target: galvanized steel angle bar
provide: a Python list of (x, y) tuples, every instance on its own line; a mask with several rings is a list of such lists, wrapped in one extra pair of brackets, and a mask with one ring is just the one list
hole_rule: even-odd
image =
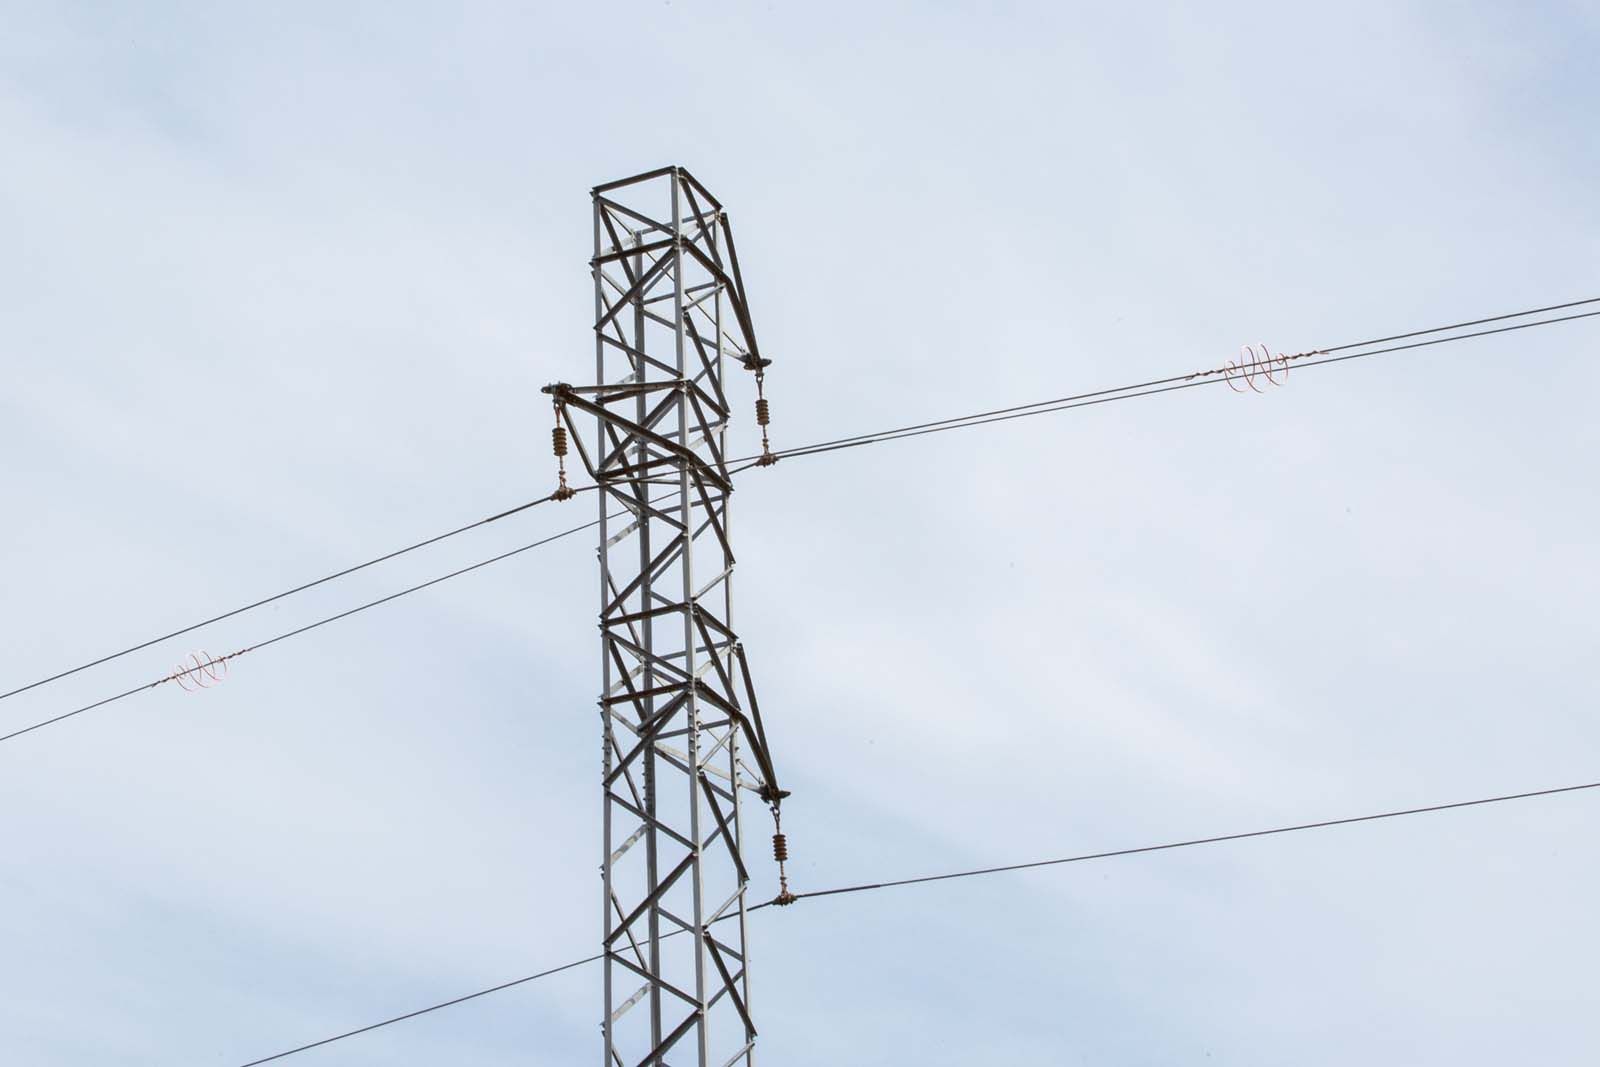
[(698, 227), (698, 232), (689, 239), (695, 243), (705, 243), (721, 266), (721, 256), (714, 239), (716, 235), (716, 222), (720, 215), (720, 210), (713, 209), (712, 218), (708, 221), (695, 194), (698, 183), (684, 173), (686, 198)]
[(633, 298), (632, 290), (638, 287), (651, 273), (651, 268), (657, 268), (666, 263), (670, 263), (671, 257), (665, 256), (656, 257), (654, 253), (672, 248), (680, 243), (676, 238), (669, 237), (647, 242), (641, 241), (637, 244), (617, 246), (591, 258), (590, 265), (597, 270), (607, 264), (627, 259), (648, 259), (649, 265), (629, 289), (629, 301)]
[[(653, 908), (660, 910), (660, 901), (679, 879), (695, 865), (698, 857), (691, 844), (687, 853), (656, 886), (628, 915), (611, 934), (604, 946), (609, 949), (619, 934), (627, 930), (641, 917)], [(697, 1003), (693, 998), (686, 998), (692, 1003)]]
[(641, 721), (635, 745), (622, 756), (619, 766), (613, 769), (603, 780), (608, 788), (621, 773), (649, 748), (666, 722), (687, 701), (689, 693), (685, 692), (658, 711), (646, 721)]
[(690, 338), (704, 371), (708, 375), (717, 394), (718, 406), (724, 413), (731, 409), (721, 382), (721, 375), (715, 371), (713, 363), (707, 354), (707, 347), (698, 330), (694, 325), (692, 316), (685, 316), (686, 332)]
[(696, 178), (686, 169), (681, 166), (676, 166), (671, 169), (694, 190), (698, 192), (719, 214), (722, 212), (723, 206), (719, 199), (713, 194)]
[(597, 197), (602, 193), (615, 189), (646, 182), (656, 178), (681, 172), (682, 168), (676, 165), (668, 165), (619, 179), (615, 179), (592, 187), (591, 193)]
[(675, 552), (681, 552), (689, 538), (681, 532), (672, 537), (667, 544), (623, 589), (603, 610), (602, 617), (608, 618), (618, 613), (624, 602), (635, 593), (647, 582), (652, 582), (675, 561), (672, 557)]
[[(613, 322), (621, 311), (628, 307), (651, 286), (653, 282), (663, 275), (673, 260), (663, 257), (642, 272), (640, 278), (623, 294), (613, 301), (606, 299), (607, 309), (593, 327), (598, 332)], [(634, 254), (631, 252), (614, 254), (617, 255)]]
[(694, 1026), (702, 1021), (701, 1012), (697, 1005), (696, 1010), (663, 1039), (658, 1045), (639, 1062), (635, 1067), (650, 1067), (657, 1064), (666, 1067), (660, 1059)]
[(725, 213), (720, 219), (733, 280), (733, 295), (735, 299), (741, 325), (745, 332), (745, 340), (752, 354), (759, 358), (759, 349), (748, 311), (744, 285), (730, 222)]
[(717, 801), (715, 789), (702, 772), (700, 779), (705, 792), (709, 808), (718, 827), (717, 832), (709, 839), (703, 843), (702, 847), (708, 846), (714, 842), (717, 836), (721, 836), (738, 873), (738, 879), (741, 884), (749, 881), (749, 874), (743, 862), (735, 836)]
[(606, 792), (606, 799), (631, 815), (645, 823), (652, 829), (670, 838), (685, 849), (694, 850), (694, 842), (676, 831), (669, 825), (648, 814), (641, 806), (618, 794), (612, 789)]
[[(712, 275), (726, 284), (730, 303), (746, 344), (752, 354), (757, 352), (752, 322), (745, 304), (742, 285), (729, 275), (716, 263), (695, 245), (687, 245), (683, 248)], [(730, 247), (730, 262), (737, 270), (737, 260)]]
[[(717, 647), (705, 623), (710, 614), (697, 605), (691, 614), (706, 649)], [(723, 684), (724, 692), (728, 694), (732, 704), (733, 682), (721, 655), (712, 654), (708, 657), (714, 665), (719, 679)], [(729, 634), (730, 643), (737, 640)], [(719, 629), (726, 632), (726, 628), (719, 625)]]
[(743, 1020), (748, 1034), (755, 1034), (756, 1028), (736, 987), (734, 978), (728, 970), (716, 942), (712, 939), (705, 942), (711, 957), (723, 981), (723, 988), (735, 1006), (738, 1013)]
[[(597, 339), (603, 344), (627, 357), (636, 364), (642, 364), (652, 367), (665, 374), (676, 376), (676, 368), (651, 357), (622, 337), (613, 337), (597, 332)], [(632, 378), (610, 383), (615, 385), (629, 384)]]
[(727, 481), (708, 467), (704, 460), (680, 443), (672, 440), (634, 421), (623, 417), (605, 407), (575, 393), (568, 393), (563, 397), (564, 403), (599, 417), (612, 426), (622, 429), (630, 436), (648, 442), (664, 453), (669, 453), (676, 457), (692, 470), (699, 470), (701, 475), (717, 483), (721, 488), (732, 489)]

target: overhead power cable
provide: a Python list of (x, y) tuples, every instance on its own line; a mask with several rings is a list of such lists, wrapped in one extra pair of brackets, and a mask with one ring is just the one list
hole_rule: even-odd
[[(1160, 378), (1122, 387), (1104, 389), (841, 438), (775, 451), (779, 459), (808, 455), (997, 422), (1215, 384), (1225, 383), (1229, 378), (1212, 370)], [(1590, 311), (1398, 345), (1335, 356), (1330, 354), (1377, 343), (1372, 341), (1312, 350), (1286, 357), (1296, 369), (1340, 363), (1351, 360), (1599, 316), (1600, 311)], [(1600, 302), (1600, 297), (1533, 311), (1504, 315), (1451, 326), (1396, 335), (1383, 341), (1422, 336), (1486, 322), (1496, 322), (1543, 312)], [(733, 462), (744, 464), (759, 457), (749, 456)]]
[[(793, 894), (794, 900), (832, 896), (1040, 868), (1284, 834), (1308, 830), (1364, 823), (1427, 813), (1458, 809), (1600, 788), (1600, 781), (1584, 784), (1462, 801), (1243, 832), (1057, 858), (871, 883)], [(769, 901), (747, 910), (753, 910), (775, 905), (778, 901)]]
[[(250, 645), (221, 657), (195, 665), (201, 668), (230, 661), (238, 657), (270, 646), (408, 595), (542, 546), (551, 542), (599, 525), (599, 520), (594, 520), (522, 546), (313, 622)], [(188, 668), (92, 703), (0, 736), (0, 744), (34, 731), (108, 705), (190, 674), (194, 668)]]
[(546, 496), (511, 508), (501, 512), (354, 565), (231, 610), (169, 632), (0, 694), (0, 701), (150, 647), (154, 645), (244, 613), (439, 542), (548, 502), (552, 497)]
[[(1599, 781), (1588, 783), (1327, 820), (1242, 832), (999, 866), (842, 887), (796, 894), (795, 900), (857, 893), (882, 889), (1129, 856), (1348, 825), (1566, 794), (1600, 788)], [(442, 1002), (239, 1065), (243, 1067), (255, 1067), (302, 1052), (365, 1033), (600, 960), (604, 954), (597, 954)], [(745, 909), (751, 912), (778, 905), (774, 899)], [(664, 936), (670, 937), (685, 931), (677, 930)], [(734, 912), (724, 918), (738, 915)]]
[(325, 1038), (252, 1061), (239, 1067), (254, 1067), (378, 1029), (501, 991), (598, 961), (604, 954), (597, 954), (461, 996), (379, 1022)]
[[(1216, 370), (1208, 370), (926, 422), (779, 450), (774, 454), (781, 458), (795, 458), (1055, 412), (1225, 382), (1229, 379)], [(1475, 325), (1519, 319), (1547, 312), (1600, 303), (1597, 297), (1303, 352), (1287, 358), (1300, 361), (1295, 366), (1305, 368), (1598, 316), (1600, 311), (1584, 312), (1370, 350), (1371, 345), (1444, 333)], [(240, 614), (550, 501), (551, 496), (531, 501), (301, 585), (1, 694), (2, 700)], [(730, 461), (740, 471), (755, 465), (758, 455)], [(545, 543), (591, 527), (590, 523), (539, 543)], [(110, 699), (114, 700), (167, 680), (163, 679)], [(51, 722), (91, 708), (83, 708)]]
[(1431, 328), (1375, 338), (1322, 349), (1320, 351), (1329, 353), (1380, 344), (1491, 323), (1600, 303), (1600, 297), (1588, 298), (1511, 313), (1507, 313)]

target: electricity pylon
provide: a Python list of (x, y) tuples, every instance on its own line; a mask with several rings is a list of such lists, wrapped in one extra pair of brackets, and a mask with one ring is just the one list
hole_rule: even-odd
[[(730, 414), (724, 366), (753, 371), (759, 392), (767, 364), (757, 349), (729, 223), (720, 202), (683, 168), (669, 166), (593, 189), (596, 385), (546, 387), (556, 406), (555, 452), (566, 455), (568, 433), (598, 488), (603, 749), (604, 1064), (630, 1067), (671, 1063), (718, 1067), (752, 1063), (756, 1030), (751, 1015), (746, 913), (747, 869), (740, 795), (750, 791), (776, 811), (781, 799), (746, 658), (732, 623), (733, 552), (727, 514), (733, 475), (726, 450)], [(766, 444), (767, 403), (757, 403), (764, 465), (773, 461)], [(784, 857), (783, 838), (775, 834), (775, 853)], [(563, 472), (558, 496), (570, 494)]]

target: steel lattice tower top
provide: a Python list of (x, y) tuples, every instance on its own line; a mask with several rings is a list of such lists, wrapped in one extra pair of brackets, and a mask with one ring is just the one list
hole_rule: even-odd
[(733, 482), (725, 446), (731, 417), (724, 377), (726, 367), (762, 373), (767, 363), (757, 349), (729, 223), (721, 203), (684, 169), (670, 166), (593, 189), (596, 385), (549, 385), (558, 412), (558, 452), (568, 431), (599, 490), (603, 756), (604, 1064), (630, 1067), (674, 1062), (713, 1067), (752, 1062), (756, 1029), (752, 1021), (746, 919), (748, 873), (740, 796), (749, 791), (774, 808), (781, 800), (746, 658), (732, 623), (733, 562), (728, 506)]

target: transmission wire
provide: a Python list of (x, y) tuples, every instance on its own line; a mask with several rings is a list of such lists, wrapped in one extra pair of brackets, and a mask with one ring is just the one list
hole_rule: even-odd
[(375, 565), (437, 543), (547, 502), (552, 497), (546, 496), (368, 560), (201, 621), (142, 642), (0, 694), (0, 700), (6, 699), (185, 634), (263, 606)]
[[(203, 664), (198, 664), (196, 669), (227, 661), (250, 652), (262, 649), (416, 592), (582, 531), (600, 525), (597, 519), (456, 570), (269, 638)], [(112, 696), (0, 736), (0, 744), (31, 732), (97, 709), (189, 674), (187, 669), (171, 674)]]
[[(1201, 372), (1167, 377), (1126, 386), (1099, 390), (896, 428), (779, 450), (774, 453), (779, 459), (815, 454), (868, 444), (975, 426), (1131, 398), (1226, 382), (1229, 378)], [(1315, 355), (1344, 351), (1360, 345), (1347, 345), (1309, 351), (1290, 358), (1307, 360), (1294, 364), (1296, 370), (1529, 328), (1600, 316), (1600, 310), (1536, 321), (1321, 359), (1309, 359)], [(1439, 331), (1431, 330), (1398, 335), (1394, 339), (1417, 336)], [(1499, 321), (1516, 316), (1506, 315), (1477, 321), (1482, 322)], [(748, 456), (732, 462), (745, 463), (758, 457)], [(1577, 304), (1600, 302), (1600, 298), (1594, 298)]]
[[(955, 430), (1230, 381), (1215, 371), (1202, 371), (1068, 396), (790, 448), (773, 454), (782, 460)], [(1297, 354), (1289, 359), (1306, 359), (1296, 366), (1301, 369), (1599, 316), (1599, 310), (1357, 352), (1347, 350), (1372, 344), (1413, 337), (1600, 302), (1598, 297), (1521, 312), (1501, 315)], [(0, 695), (2, 700), (264, 605), (550, 501), (548, 495), (211, 618), (83, 664)], [(588, 523), (292, 632), (232, 654), (236, 656), (397, 597), (598, 525), (598, 521)], [(0, 743), (175, 679), (174, 674), (0, 737)], [(729, 461), (735, 474), (757, 465), (755, 455)], [(1327, 353), (1343, 351), (1349, 354), (1332, 356)]]
[[(850, 894), (897, 887), (1114, 858), (1340, 826), (1564, 794), (1600, 788), (1600, 781), (1307, 823), (1144, 846), (882, 882), (862, 884), (795, 894), (795, 900)], [(603, 952), (456, 998), (242, 1064), (238, 1067), (254, 1067), (490, 994), (604, 959)], [(746, 908), (747, 913), (779, 905), (775, 899)], [(681, 928), (662, 936), (668, 937), (687, 932)], [(736, 911), (722, 918), (736, 917)]]
[(254, 1067), (397, 1023), (549, 976), (603, 959), (601, 954), (584, 958), (420, 1009), (373, 1024), (332, 1036), (240, 1065), (240, 1067)]
[[(1350, 817), (1251, 831), (1184, 840), (1174, 842), (1007, 865), (856, 885), (794, 894), (794, 900), (840, 895), (1039, 868), (1256, 838), (1314, 829), (1356, 824), (1401, 817), (1567, 793), (1600, 788), (1598, 781), (1589, 783)], [(751, 907), (751, 911), (777, 904), (775, 900)]]

